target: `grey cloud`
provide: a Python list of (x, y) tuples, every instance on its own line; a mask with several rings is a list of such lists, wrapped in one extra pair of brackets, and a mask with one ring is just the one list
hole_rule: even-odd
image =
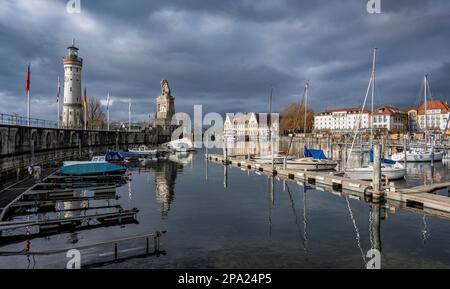
[(65, 0), (42, 0), (41, 9), (29, 6), (29, 0), (7, 1), (0, 15), (0, 54), (3, 62), (0, 68), (0, 95), (11, 100), (0, 112), (13, 111), (25, 115), (24, 88), (24, 75), (27, 63), (32, 63), (32, 98), (43, 108), (35, 109), (36, 116), (43, 118), (56, 118), (55, 92), (57, 75), (62, 75), (61, 59), (72, 38), (76, 38), (80, 54), (84, 58), (83, 85), (87, 87), (89, 95), (105, 98), (108, 90), (116, 101), (111, 108), (112, 116), (119, 120), (127, 120), (127, 106), (123, 101), (132, 98), (135, 118), (145, 118), (154, 111), (154, 101), (159, 92), (159, 81), (164, 78), (169, 79), (175, 98), (177, 111), (192, 112), (194, 104), (204, 104), (204, 112), (266, 111), (269, 86), (274, 85), (274, 107), (278, 110), (289, 103), (300, 101), (304, 82), (309, 79), (311, 83), (311, 105), (316, 111), (335, 106), (356, 106), (361, 105), (370, 74), (372, 47), (379, 47), (377, 94), (377, 103), (409, 106), (416, 97), (424, 73), (431, 73), (433, 90), (440, 98), (448, 96), (450, 88), (448, 84), (450, 59), (446, 50), (450, 43), (446, 33), (449, 29), (450, 3), (442, 0), (404, 1), (383, 0), (383, 15), (369, 15), (365, 10), (366, 0), (324, 1), (274, 0), (252, 1), (248, 0), (146, 1), (82, 1), (82, 12), (79, 16), (65, 13)]

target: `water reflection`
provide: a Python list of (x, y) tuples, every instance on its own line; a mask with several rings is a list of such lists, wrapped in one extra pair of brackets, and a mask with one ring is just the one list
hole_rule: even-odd
[[(164, 258), (145, 258), (126, 261), (116, 267), (190, 268), (365, 268), (370, 258), (366, 255), (369, 249), (383, 250), (383, 268), (414, 267), (447, 267), (450, 263), (450, 248), (447, 241), (450, 237), (450, 225), (448, 221), (431, 216), (426, 216), (424, 211), (411, 212), (404, 207), (396, 211), (389, 206), (390, 218), (387, 222), (388, 203), (375, 204), (359, 196), (351, 196), (339, 189), (325, 188), (323, 192), (313, 184), (298, 183), (292, 180), (285, 180), (255, 172), (205, 161), (201, 152), (194, 154), (180, 154), (167, 159), (149, 162), (145, 167), (131, 169), (131, 181), (118, 189), (118, 205), (126, 207), (131, 197), (134, 206), (139, 209), (138, 224), (67, 233), (60, 238), (33, 240), (34, 249), (67, 247), (62, 242), (83, 244), (162, 230), (168, 230), (162, 240), (168, 253)], [(430, 167), (417, 164), (410, 164), (411, 178), (416, 175), (418, 183), (431, 178)], [(447, 173), (442, 166), (435, 164), (433, 176), (435, 181), (441, 176), (445, 178)], [(33, 259), (20, 259), (17, 264), (33, 267)], [(23, 249), (24, 242), (18, 247), (2, 248), (3, 252)], [(0, 257), (0, 265), (7, 267), (10, 260)], [(40, 267), (50, 267), (43, 259), (38, 257)], [(65, 213), (79, 214), (79, 209)], [(72, 204), (74, 210), (82, 203)], [(142, 248), (142, 244), (136, 244), (135, 248)]]
[(183, 168), (183, 163), (189, 163), (192, 158), (191, 154), (191, 159), (188, 157), (183, 156), (179, 158), (179, 156), (170, 158), (170, 161), (158, 161), (150, 163), (145, 167), (154, 172), (155, 192), (155, 199), (159, 202), (160, 206), (160, 212), (162, 217), (166, 217), (170, 209), (171, 204), (174, 199), (174, 191), (177, 175), (177, 171)]

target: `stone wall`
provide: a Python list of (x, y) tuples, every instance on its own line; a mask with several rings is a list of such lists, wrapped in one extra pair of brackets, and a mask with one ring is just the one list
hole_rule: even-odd
[(105, 131), (65, 129), (37, 128), (31, 128), (20, 126), (12, 126), (0, 125), (0, 182), (8, 176), (16, 174), (17, 169), (22, 170), (31, 163), (40, 165), (44, 165), (58, 162), (65, 159), (77, 158), (88, 155), (92, 153), (103, 153), (107, 148), (116, 149), (125, 149), (129, 146), (142, 144), (153, 145), (166, 141), (167, 136), (162, 135), (158, 130), (153, 128), (137, 132), (115, 131)]

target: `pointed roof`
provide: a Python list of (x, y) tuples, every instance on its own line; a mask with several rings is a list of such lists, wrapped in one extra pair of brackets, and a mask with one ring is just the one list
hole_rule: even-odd
[[(431, 101), (427, 101), (427, 110), (441, 110), (441, 113), (446, 113), (450, 112), (450, 108), (449, 105), (444, 102), (440, 100), (429, 100)], [(418, 114), (421, 115), (425, 114), (425, 103), (421, 104), (418, 109)]]

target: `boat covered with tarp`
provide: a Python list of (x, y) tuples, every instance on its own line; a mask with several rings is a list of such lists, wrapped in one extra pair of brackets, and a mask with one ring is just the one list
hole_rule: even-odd
[(315, 171), (328, 170), (334, 170), (338, 163), (335, 161), (328, 159), (323, 151), (319, 149), (310, 149), (306, 146), (304, 146), (304, 158), (298, 158), (286, 161), (286, 167), (289, 169), (295, 169)]
[(127, 168), (123, 166), (112, 163), (104, 162), (90, 162), (86, 163), (80, 163), (61, 167), (58, 174), (69, 176), (86, 176), (105, 175), (122, 174), (126, 172)]

